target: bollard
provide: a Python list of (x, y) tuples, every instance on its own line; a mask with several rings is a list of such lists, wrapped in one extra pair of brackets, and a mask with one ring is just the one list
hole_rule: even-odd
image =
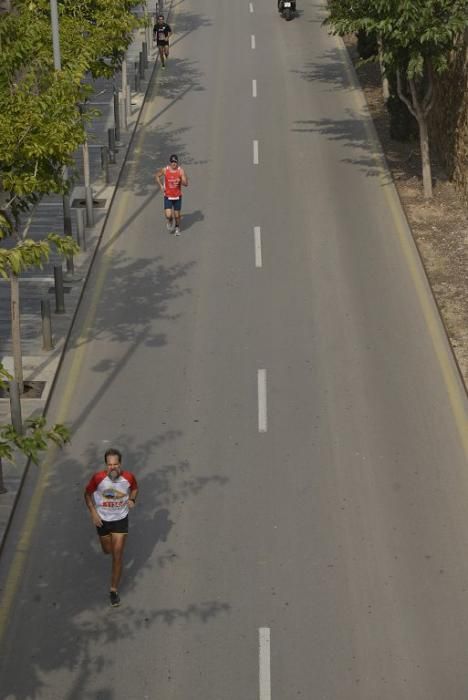
[(120, 142), (120, 116), (119, 93), (114, 88), (113, 97), (114, 114), (115, 134), (115, 138), (116, 142)]
[(48, 351), (52, 350), (53, 348), (51, 314), (50, 301), (47, 299), (42, 299), (41, 302), (42, 333), (43, 338), (43, 342), (42, 349)]
[(109, 162), (114, 165), (116, 161), (115, 156), (116, 145), (115, 144), (115, 133), (113, 128), (108, 128), (108, 134)]
[(122, 118), (123, 126), (126, 132), (128, 129), (128, 113), (126, 101), (127, 99), (127, 90), (124, 92), (120, 93), (120, 108), (121, 106), (120, 113)]
[(141, 80), (144, 80), (145, 76), (144, 63), (143, 58), (143, 54), (140, 50), (139, 55), (139, 75)]
[(10, 405), (11, 421), (14, 428), (18, 434), (23, 435), (23, 429), (19, 384), (17, 381), (13, 380), (9, 382), (9, 391)]
[(130, 117), (132, 113), (131, 104), (131, 92), (130, 85), (127, 84), (126, 98), (127, 116), (128, 117)]
[(4, 481), (3, 472), (3, 466), (1, 456), (0, 458), (0, 494), (4, 494), (8, 492), (8, 490), (5, 485)]
[(134, 83), (135, 91), (137, 94), (140, 90), (140, 77), (138, 72), (136, 72), (134, 76)]
[(110, 183), (109, 157), (109, 149), (105, 146), (101, 146), (101, 160), (102, 168), (105, 174), (105, 179), (106, 185)]
[(85, 221), (85, 213), (83, 209), (77, 207), (76, 211), (77, 235), (77, 243), (84, 252), (86, 249), (86, 244)]
[(75, 271), (74, 266), (74, 260), (73, 256), (67, 256), (66, 259), (66, 265), (67, 273), (72, 276), (73, 276)]
[(86, 225), (91, 228), (94, 224), (93, 196), (93, 195), (91, 186), (85, 186), (85, 198), (86, 220)]
[(55, 313), (60, 314), (65, 313), (64, 285), (63, 284), (63, 271), (61, 266), (54, 266), (54, 280), (55, 300), (56, 304)]
[(143, 62), (144, 68), (147, 69), (149, 65), (148, 58), (148, 45), (146, 41), (142, 42), (142, 46)]

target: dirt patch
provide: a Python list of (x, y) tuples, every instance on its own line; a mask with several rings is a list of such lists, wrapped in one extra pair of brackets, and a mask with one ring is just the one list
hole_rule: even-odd
[(416, 140), (405, 143), (395, 141), (390, 137), (389, 118), (383, 98), (378, 64), (357, 65), (358, 59), (355, 37), (345, 37), (345, 43), (355, 67), (384, 152), (424, 266), (464, 382), (468, 387), (468, 296), (466, 255), (468, 239), (468, 213), (460, 195), (447, 177), (441, 165), (432, 156), (433, 174), (435, 181), (433, 200), (428, 203), (423, 198), (419, 145)]

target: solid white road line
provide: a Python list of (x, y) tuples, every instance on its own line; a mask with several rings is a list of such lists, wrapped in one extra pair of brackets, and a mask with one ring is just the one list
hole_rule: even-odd
[(249, 4), (249, 9), (250, 13), (253, 13), (254, 11), (253, 5), (251, 1)]
[(254, 49), (256, 48), (256, 44), (255, 35), (251, 35), (251, 48)]
[(259, 163), (259, 151), (258, 140), (254, 140), (253, 143), (253, 163), (256, 165), (260, 164)]
[(255, 264), (257, 268), (262, 268), (262, 259), (261, 236), (261, 228), (257, 225), (254, 229), (254, 233), (255, 255)]
[(252, 95), (255, 99), (257, 96), (257, 81), (258, 80), (254, 79), (252, 81)]
[(266, 373), (266, 369), (259, 369), (257, 379), (258, 387), (258, 428), (259, 432), (267, 432), (267, 392)]
[(271, 692), (270, 647), (270, 628), (259, 628), (259, 700), (271, 700)]

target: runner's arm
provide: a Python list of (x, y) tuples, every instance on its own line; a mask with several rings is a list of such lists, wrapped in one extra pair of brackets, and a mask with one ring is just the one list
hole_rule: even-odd
[(159, 186), (162, 191), (163, 189), (163, 183), (161, 182), (161, 178), (164, 174), (164, 168), (160, 168), (155, 174), (155, 180)]
[(139, 489), (135, 488), (131, 490), (129, 497), (128, 504), (129, 508), (131, 508), (135, 507), (137, 498), (138, 490)]
[(102, 526), (102, 521), (98, 514), (94, 503), (94, 499), (92, 495), (85, 489), (84, 495), (85, 501), (88, 508), (90, 512), (93, 523), (98, 527)]
[(184, 186), (188, 186), (188, 179), (186, 174), (184, 170), (182, 168), (181, 170), (181, 184)]

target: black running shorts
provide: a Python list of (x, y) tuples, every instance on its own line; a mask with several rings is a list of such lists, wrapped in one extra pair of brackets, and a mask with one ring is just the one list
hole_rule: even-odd
[(120, 520), (114, 521), (106, 521), (102, 520), (102, 527), (96, 527), (97, 532), (100, 537), (108, 536), (113, 533), (126, 534), (128, 533), (128, 516)]

